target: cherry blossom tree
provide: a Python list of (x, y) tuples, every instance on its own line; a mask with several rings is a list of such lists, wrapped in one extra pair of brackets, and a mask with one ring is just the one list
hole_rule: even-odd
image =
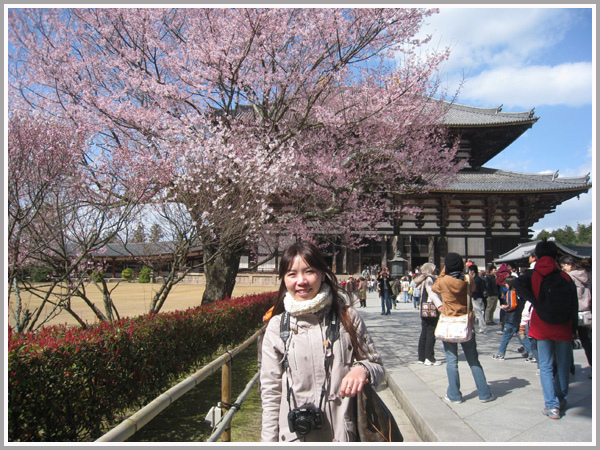
[[(20, 331), (26, 328), (38, 311), (32, 312), (22, 303), (18, 281), (24, 279), (25, 267), (34, 265), (43, 251), (55, 243), (59, 234), (57, 230), (43, 227), (43, 223), (50, 220), (52, 199), (63, 187), (66, 179), (70, 178), (74, 159), (76, 159), (85, 139), (85, 135), (70, 127), (59, 124), (44, 126), (39, 119), (15, 113), (10, 119), (8, 125), (8, 153), (7, 216), (8, 292), (10, 298), (11, 290), (15, 298), (14, 310), (15, 328)], [(39, 237), (44, 234), (41, 244)]]
[(442, 186), (459, 168), (454, 162), (455, 149), (439, 125), (445, 108), (435, 82), (437, 67), (449, 53), (421, 53), (423, 42), (415, 38), (420, 26), (435, 10), (410, 8), (364, 9), (188, 8), (98, 9), (13, 9), (9, 11), (9, 85), (12, 109), (26, 108), (44, 111), (86, 129), (131, 184), (147, 186), (152, 177), (163, 199), (184, 204), (192, 217), (205, 253), (207, 285), (203, 301), (214, 301), (232, 293), (242, 251), (260, 241), (277, 243), (279, 236), (314, 237), (315, 233), (337, 237), (351, 247), (381, 222), (412, 211), (390, 198)]
[[(8, 118), (8, 229), (8, 298), (14, 297), (10, 308), (16, 332), (36, 330), (62, 311), (66, 311), (78, 320), (81, 325), (86, 325), (71, 308), (71, 300), (75, 297), (82, 299), (94, 312), (100, 320), (112, 320), (116, 312), (110, 296), (111, 291), (105, 283), (94, 283), (102, 290), (104, 311), (92, 302), (86, 292), (86, 286), (90, 281), (90, 274), (101, 269), (91, 256), (92, 252), (99, 251), (135, 217), (140, 206), (148, 200), (148, 196), (117, 187), (119, 176), (99, 162), (92, 163), (87, 160), (88, 142), (86, 131), (69, 124), (41, 114), (29, 115), (17, 111)], [(29, 281), (28, 274), (41, 267), (48, 275), (41, 285)], [(33, 304), (23, 299), (23, 293), (40, 301)]]

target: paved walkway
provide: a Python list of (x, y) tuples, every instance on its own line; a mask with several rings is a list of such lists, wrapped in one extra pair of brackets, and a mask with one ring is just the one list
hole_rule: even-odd
[(516, 350), (520, 345), (516, 337), (510, 341), (504, 362), (491, 359), (500, 344), (499, 326), (489, 326), (487, 333), (476, 337), (480, 361), (491, 389), (497, 399), (489, 403), (480, 403), (470, 370), (463, 353), (459, 350), (459, 371), (464, 402), (460, 404), (449, 404), (444, 399), (447, 387), (445, 356), (441, 341), (436, 342), (435, 357), (443, 363), (439, 366), (427, 366), (417, 363), (417, 345), (421, 327), (418, 313), (411, 304), (401, 303), (387, 316), (381, 315), (380, 301), (376, 293), (369, 293), (366, 308), (356, 308), (364, 319), (384, 362), (387, 385), (423, 442), (469, 442), (586, 443), (595, 445), (595, 403), (592, 399), (595, 388), (588, 376), (591, 372), (583, 350), (574, 350), (575, 374), (571, 379), (567, 411), (560, 420), (549, 419), (541, 413), (544, 406), (542, 391), (536, 364), (527, 362)]

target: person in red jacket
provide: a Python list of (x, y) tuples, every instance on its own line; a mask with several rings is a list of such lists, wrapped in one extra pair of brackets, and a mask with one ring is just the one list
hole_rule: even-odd
[[(536, 338), (537, 344), (539, 370), (545, 405), (543, 414), (552, 419), (559, 419), (566, 408), (569, 385), (569, 376), (572, 353), (572, 342), (577, 323), (573, 323), (572, 318), (568, 318), (562, 323), (550, 323), (541, 319), (536, 310), (536, 304), (539, 294), (542, 280), (551, 273), (560, 269), (557, 262), (558, 248), (554, 242), (544, 239), (536, 245), (535, 252), (538, 259), (534, 268), (527, 271), (521, 276), (514, 280), (512, 286), (517, 290), (517, 294), (529, 301), (534, 305), (530, 321), (529, 336)], [(570, 278), (564, 271), (560, 273), (572, 283)], [(556, 372), (552, 367), (556, 360)]]

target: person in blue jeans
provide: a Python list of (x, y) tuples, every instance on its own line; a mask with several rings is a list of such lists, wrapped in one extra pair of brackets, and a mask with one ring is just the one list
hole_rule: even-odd
[[(460, 344), (470, 367), (473, 378), (477, 388), (480, 401), (483, 403), (491, 401), (495, 399), (488, 384), (482, 367), (479, 361), (475, 335), (474, 333), (472, 339), (466, 342)], [(446, 356), (446, 369), (448, 380), (447, 394), (445, 399), (453, 403), (463, 403), (462, 394), (460, 390), (460, 378), (458, 368), (458, 344), (444, 341), (443, 345)]]
[(577, 289), (567, 273), (559, 272), (567, 282), (571, 282), (570, 299), (565, 297), (565, 302), (573, 303), (573, 311), (560, 313), (550, 322), (542, 319), (537, 312), (536, 307), (543, 279), (554, 271), (560, 271), (557, 260), (558, 248), (555, 243), (544, 238), (536, 245), (535, 250), (537, 261), (533, 269), (527, 271), (513, 282), (513, 286), (517, 291), (518, 295), (534, 304), (529, 329), (529, 336), (535, 339), (537, 347), (537, 357), (544, 402), (544, 408), (541, 413), (551, 419), (560, 419), (567, 408), (567, 401), (569, 390), (569, 378), (572, 359), (572, 341), (577, 329)]
[[(507, 347), (514, 334), (516, 334), (527, 355), (532, 354), (531, 344), (528, 337), (522, 336), (518, 332), (524, 306), (526, 301), (517, 295), (515, 290), (511, 287), (511, 283), (517, 278), (513, 276), (508, 276), (505, 281), (506, 295), (507, 300), (503, 301), (500, 307), (505, 311), (504, 318), (504, 327), (498, 351), (492, 358), (498, 360), (504, 360)], [(516, 305), (509, 299), (516, 298)]]
[(383, 271), (381, 275), (378, 279), (378, 285), (379, 295), (381, 299), (381, 305), (382, 311), (381, 315), (390, 315), (391, 305), (392, 286), (391, 286), (388, 272)]
[[(418, 309), (419, 308), (422, 294), (422, 290), (420, 285), (415, 284), (413, 288), (413, 305), (414, 309)], [(414, 284), (414, 280), (413, 278), (413, 282)]]
[[(471, 294), (476, 288), (471, 275), (464, 275), (464, 263), (461, 257), (456, 253), (451, 252), (446, 255), (443, 268), (439, 276), (434, 283), (432, 290), (442, 298), (442, 305), (439, 309), (441, 313), (447, 316), (458, 316), (467, 314), (467, 304), (470, 300)], [(468, 341), (460, 344), (470, 367), (473, 378), (477, 388), (480, 401), (484, 403), (495, 400), (487, 381), (482, 367), (479, 361), (475, 333), (473, 333), (472, 338)], [(454, 403), (462, 403), (463, 399), (460, 389), (460, 380), (458, 368), (458, 344), (444, 341), (443, 345), (446, 356), (446, 369), (448, 380), (447, 394), (445, 400)], [(470, 325), (474, 327), (474, 320), (472, 305), (468, 305)], [(470, 288), (471, 293), (467, 292)]]

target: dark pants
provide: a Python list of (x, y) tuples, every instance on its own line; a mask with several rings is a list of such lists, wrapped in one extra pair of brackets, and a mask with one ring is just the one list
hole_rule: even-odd
[(539, 369), (539, 357), (537, 345), (537, 341), (535, 338), (529, 337), (531, 346), (532, 353), (537, 362), (536, 364)]
[(422, 329), (418, 344), (418, 360), (423, 362), (427, 359), (432, 362), (436, 361), (434, 354), (434, 346), (436, 341), (435, 336), (435, 329), (438, 322), (438, 317), (433, 318), (421, 318)]

